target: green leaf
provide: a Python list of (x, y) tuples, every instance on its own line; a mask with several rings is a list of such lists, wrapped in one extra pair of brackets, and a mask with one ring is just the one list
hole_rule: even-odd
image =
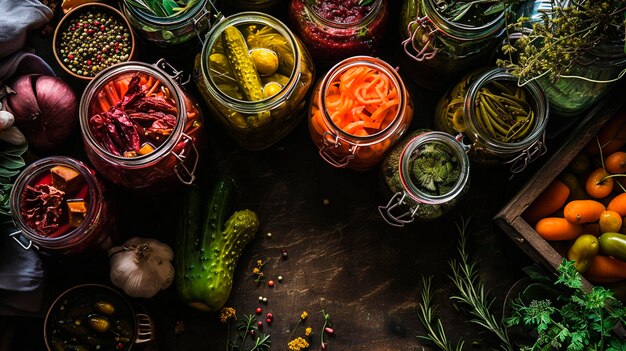
[(372, 0), (360, 0), (358, 4), (360, 6), (365, 6), (370, 4), (374, 1)]

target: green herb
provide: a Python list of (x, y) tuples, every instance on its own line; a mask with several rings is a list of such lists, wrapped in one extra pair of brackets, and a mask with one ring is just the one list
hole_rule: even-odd
[(458, 22), (462, 20), (469, 23), (485, 20), (484, 16), (490, 16), (494, 14), (503, 12), (505, 8), (505, 4), (500, 0), (482, 0), (460, 1), (438, 0), (436, 2), (437, 7), (444, 17), (454, 22)]
[(447, 194), (458, 180), (460, 175), (457, 158), (452, 152), (449, 147), (438, 142), (428, 142), (415, 152), (415, 156), (410, 166), (410, 173), (411, 177), (421, 190), (427, 193), (437, 195)]
[(374, 1), (372, 0), (360, 0), (358, 4), (358, 6), (365, 6), (370, 4)]
[[(547, 76), (554, 81), (561, 77), (570, 77), (581, 58), (592, 50), (605, 43), (624, 41), (626, 22), (624, 15), (626, 4), (625, 0), (572, 1), (554, 0), (550, 10), (542, 10), (540, 20), (536, 20), (526, 17), (519, 17), (516, 22), (507, 25), (508, 40), (502, 47), (502, 51), (508, 58), (504, 60), (498, 60), (498, 65), (506, 68), (523, 82)], [(512, 37), (519, 38), (513, 42)]]
[(0, 142), (0, 168), (0, 220), (6, 219), (10, 218), (10, 193), (13, 186), (13, 177), (15, 177), (25, 165), (25, 161), (23, 160), (22, 156), (26, 151), (28, 147), (27, 143), (17, 146), (1, 141)]
[(594, 286), (590, 292), (586, 292), (583, 288), (581, 277), (574, 267), (574, 262), (564, 259), (558, 269), (559, 276), (555, 283), (560, 289), (559, 298), (554, 301), (547, 299), (534, 300), (527, 302), (521, 294), (512, 302), (513, 314), (507, 321), (508, 326), (521, 325), (534, 329), (538, 336), (531, 346), (522, 347), (521, 350), (564, 350), (573, 351), (594, 350), (617, 351), (626, 350), (626, 342), (620, 339), (613, 333), (613, 329), (626, 320), (626, 309), (619, 300), (615, 299), (611, 291), (599, 286)]
[(324, 321), (320, 334), (321, 343), (321, 347), (322, 349), (326, 349), (327, 345), (324, 340), (324, 336), (326, 332), (332, 333), (332, 328), (331, 331), (327, 331), (332, 327), (332, 324), (330, 314), (329, 314), (324, 310), (321, 311), (324, 319)]
[(469, 311), (475, 318), (470, 321), (481, 326), (499, 338), (501, 343), (500, 348), (507, 351), (512, 351), (513, 347), (509, 338), (505, 325), (494, 316), (490, 310), (494, 300), (488, 296), (484, 283), (479, 279), (475, 261), (471, 262), (469, 256), (467, 249), (467, 227), (469, 222), (462, 219), (460, 226), (457, 222), (457, 228), (460, 234), (458, 246), (458, 252), (461, 260), (451, 260), (450, 265), (452, 272), (451, 278), (459, 294), (451, 296), (451, 300), (461, 302), (469, 307)]
[[(475, 261), (471, 263), (467, 249), (467, 229), (469, 222), (461, 219), (461, 224), (457, 224), (457, 228), (460, 235), (457, 249), (461, 260), (451, 260), (449, 264), (452, 270), (450, 278), (456, 287), (458, 294), (449, 298), (454, 301), (458, 301), (469, 307), (469, 312), (475, 317), (469, 321), (481, 326), (496, 336), (500, 339), (500, 349), (506, 351), (514, 350), (504, 323), (500, 322), (490, 310), (494, 300), (489, 298), (484, 284), (478, 277)], [(420, 338), (432, 341), (436, 346), (445, 351), (462, 351), (465, 343), (461, 340), (454, 346), (447, 338), (441, 322), (438, 318), (433, 326), (434, 312), (437, 306), (432, 306), (431, 299), (430, 278), (423, 278), (422, 302), (420, 306), (420, 320), (426, 329), (428, 334)]]
[[(227, 343), (227, 350), (232, 351), (236, 350), (241, 351), (247, 350), (244, 348), (249, 334), (254, 342), (251, 348), (247, 349), (249, 351), (266, 351), (270, 349), (271, 343), (270, 336), (259, 332), (257, 325), (256, 317), (253, 315), (244, 315), (244, 317), (237, 320), (236, 327), (238, 334), (237, 340)], [(234, 344), (239, 340), (239, 346)], [(253, 339), (255, 335), (257, 339)]]
[(464, 340), (459, 340), (455, 346), (448, 339), (446, 335), (445, 330), (440, 319), (433, 317), (438, 306), (432, 304), (432, 293), (431, 286), (432, 276), (427, 277), (422, 277), (422, 287), (420, 309), (419, 319), (427, 332), (427, 336), (417, 336), (421, 339), (433, 342), (436, 346), (445, 351), (463, 351)]
[(201, 0), (129, 0), (125, 0), (127, 4), (149, 14), (159, 17), (174, 17), (179, 16), (187, 12), (197, 4)]

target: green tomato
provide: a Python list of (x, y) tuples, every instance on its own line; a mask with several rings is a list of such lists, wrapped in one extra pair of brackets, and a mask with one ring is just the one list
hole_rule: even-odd
[(598, 254), (600, 246), (597, 238), (590, 234), (585, 234), (578, 237), (571, 247), (569, 248), (567, 256), (568, 260), (575, 261), (574, 266), (578, 272), (583, 273), (588, 269), (594, 257)]
[(618, 233), (612, 232), (608, 232), (603, 234), (599, 237), (600, 250), (603, 254), (611, 256), (622, 261), (626, 261), (626, 235)]

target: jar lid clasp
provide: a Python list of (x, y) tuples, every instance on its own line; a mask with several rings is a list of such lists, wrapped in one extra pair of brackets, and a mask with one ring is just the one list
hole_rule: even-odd
[[(404, 192), (396, 192), (392, 197), (386, 205), (378, 207), (379, 212), (384, 220), (389, 224), (396, 227), (404, 227), (404, 225), (413, 222), (420, 205), (418, 202), (414, 208), (409, 207), (408, 210), (398, 215), (393, 214), (392, 211), (396, 208), (406, 204), (404, 200), (407, 194)], [(405, 219), (408, 217), (410, 219)]]
[(161, 57), (154, 65), (158, 68), (162, 69), (168, 75), (175, 81), (182, 86), (185, 85), (191, 81), (191, 76), (189, 75), (185, 80), (183, 76), (184, 72), (178, 70), (171, 65), (168, 61)]
[(502, 163), (507, 164), (511, 164), (510, 173), (511, 171), (512, 175), (522, 172), (528, 165), (543, 155), (547, 152), (547, 147), (545, 143), (545, 130), (539, 138), (527, 148), (522, 151), (519, 155), (510, 160)]
[(344, 156), (339, 159), (335, 158), (338, 156), (330, 150), (337, 149), (343, 145), (339, 136), (326, 131), (322, 136), (322, 140), (323, 146), (319, 149), (319, 153), (322, 158), (326, 161), (333, 166), (337, 168), (345, 168), (349, 164), (351, 160), (355, 158), (358, 147), (357, 145), (351, 145), (348, 150), (348, 155)]
[(408, 38), (403, 41), (402, 45), (406, 54), (412, 59), (419, 62), (432, 59), (436, 56), (438, 50), (434, 45), (435, 38), (437, 30), (428, 16), (421, 17), (418, 17), (407, 25)]
[(36, 249), (34, 250), (39, 250), (39, 247), (30, 240), (26, 239), (23, 235), (21, 235), (22, 232), (18, 230), (18, 231), (14, 232), (8, 235), (11, 237), (25, 250), (29, 250), (32, 248)]
[[(211, 5), (211, 10), (203, 9), (203, 13), (199, 16), (193, 20), (193, 27), (199, 40), (202, 45), (204, 45), (206, 40), (211, 32), (213, 27), (218, 23), (225, 19), (222, 13), (216, 8), (213, 0), (208, 0)], [(206, 18), (204, 17), (208, 17), (207, 21), (208, 25), (208, 32), (203, 37), (202, 32), (202, 21)]]
[[(183, 132), (180, 139), (186, 144), (192, 146), (186, 154), (187, 148), (183, 148), (179, 154), (172, 151), (172, 155), (179, 161), (174, 167), (174, 170), (178, 178), (183, 184), (187, 185), (191, 185), (195, 180), (195, 174), (199, 159), (198, 151), (191, 137), (184, 133)], [(185, 163), (188, 157), (193, 157), (192, 166), (191, 171)]]

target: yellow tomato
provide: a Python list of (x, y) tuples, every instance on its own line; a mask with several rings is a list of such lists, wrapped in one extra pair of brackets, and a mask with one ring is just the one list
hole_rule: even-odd
[(614, 232), (619, 232), (622, 226), (622, 218), (620, 214), (614, 211), (607, 210), (602, 213), (599, 220), (600, 230), (601, 233)]

